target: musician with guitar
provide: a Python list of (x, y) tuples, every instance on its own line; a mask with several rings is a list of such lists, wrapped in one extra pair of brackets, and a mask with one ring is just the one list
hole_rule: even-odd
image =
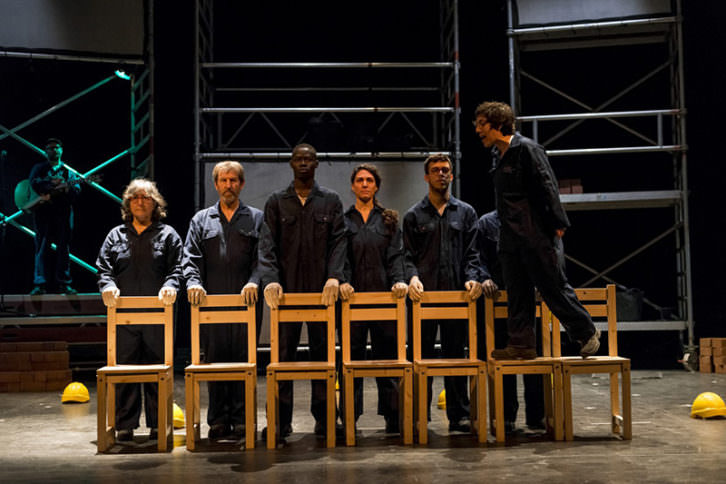
[[(35, 226), (35, 255), (34, 288), (30, 295), (45, 294), (50, 280), (55, 280), (58, 292), (64, 294), (77, 294), (76, 290), (71, 287), (69, 247), (73, 226), (73, 205), (80, 191), (80, 178), (66, 167), (61, 160), (63, 149), (61, 141), (55, 138), (51, 138), (46, 141), (45, 149), (47, 160), (37, 164), (32, 168), (29, 178), (32, 189), (39, 195), (42, 202), (35, 205), (33, 211)], [(51, 251), (51, 241), (56, 244), (55, 273), (51, 275), (48, 258)]]

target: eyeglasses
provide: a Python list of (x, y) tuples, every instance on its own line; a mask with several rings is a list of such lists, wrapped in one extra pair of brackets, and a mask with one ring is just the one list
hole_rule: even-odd
[(438, 173), (443, 174), (445, 175), (450, 173), (451, 169), (447, 166), (442, 166), (444, 167), (430, 167), (428, 171), (432, 174), (436, 174)]

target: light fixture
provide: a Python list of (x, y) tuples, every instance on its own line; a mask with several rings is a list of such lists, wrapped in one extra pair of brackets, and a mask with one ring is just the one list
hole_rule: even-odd
[(115, 75), (121, 79), (127, 80), (127, 81), (131, 79), (131, 76), (126, 73), (125, 71), (121, 70), (116, 70), (114, 73)]

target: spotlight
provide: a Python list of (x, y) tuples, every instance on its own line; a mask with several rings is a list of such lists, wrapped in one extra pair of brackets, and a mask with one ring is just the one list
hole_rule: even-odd
[(127, 81), (131, 79), (130, 75), (128, 75), (125, 71), (121, 70), (117, 70), (113, 73), (119, 78)]

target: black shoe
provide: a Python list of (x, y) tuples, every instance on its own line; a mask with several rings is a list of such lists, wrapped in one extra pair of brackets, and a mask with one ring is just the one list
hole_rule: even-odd
[[(314, 433), (317, 437), (321, 438), (325, 438), (327, 436), (326, 429), (327, 431), (325, 422), (320, 421), (316, 421), (314, 429)], [(336, 439), (345, 439), (345, 431), (343, 425), (337, 422), (336, 421), (335, 427), (335, 431)]]
[(151, 428), (149, 435), (149, 440), (152, 441), (158, 440), (158, 429), (156, 428)]
[(537, 420), (539, 421), (527, 422), (527, 426), (529, 430), (538, 431), (542, 431), (546, 430), (546, 426), (544, 422), (544, 420)]
[(509, 346), (502, 349), (496, 349), (491, 352), (491, 357), (496, 360), (504, 360), (527, 359), (533, 359), (537, 358), (537, 353), (535, 348), (521, 347)]
[(241, 440), (245, 435), (246, 428), (245, 424), (234, 424), (232, 430), (232, 437), (238, 440)]
[(35, 287), (31, 290), (30, 295), (33, 296), (43, 295), (46, 294), (46, 290), (44, 285), (35, 285)]
[[(292, 429), (291, 424), (288, 424), (282, 428), (280, 434), (280, 438), (285, 438), (291, 435), (292, 431)], [(262, 429), (261, 434), (261, 440), (266, 440), (267, 434), (267, 427), (266, 427)]]
[(229, 435), (230, 430), (228, 425), (224, 424), (212, 424), (208, 432), (208, 438), (211, 442), (211, 440), (219, 440)]
[(400, 434), (400, 427), (398, 417), (385, 417), (385, 434)]
[(467, 432), (465, 433), (471, 432), (471, 423), (469, 418), (465, 417), (456, 422), (452, 421), (449, 422), (449, 431)]
[(506, 435), (510, 435), (516, 433), (516, 426), (514, 421), (505, 421), (504, 423), (505, 433)]
[(128, 442), (132, 441), (134, 436), (134, 432), (133, 429), (120, 429), (122, 430), (117, 430), (116, 435), (116, 441), (119, 442)]
[(60, 293), (66, 295), (76, 295), (78, 294), (76, 290), (69, 285), (62, 285), (60, 289)]

